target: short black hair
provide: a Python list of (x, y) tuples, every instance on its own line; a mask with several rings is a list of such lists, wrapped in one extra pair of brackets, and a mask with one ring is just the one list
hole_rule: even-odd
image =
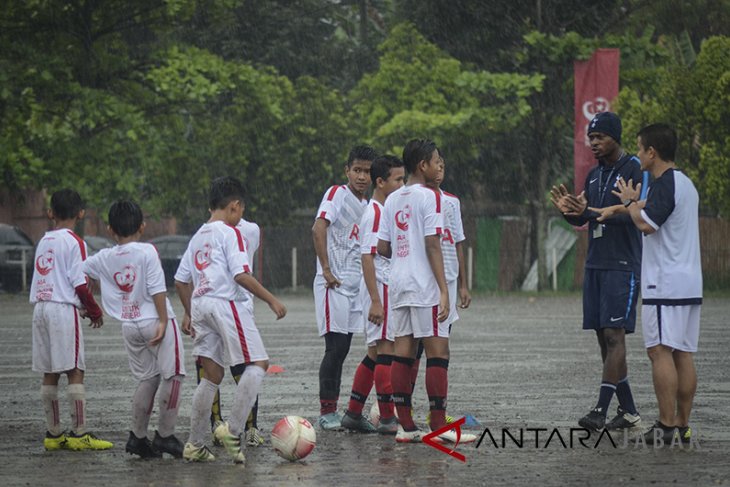
[(62, 220), (69, 220), (77, 217), (84, 208), (85, 206), (84, 202), (78, 192), (67, 188), (54, 192), (51, 198), (51, 208), (55, 218)]
[(383, 180), (387, 180), (389, 177), (392, 169), (398, 167), (403, 167), (404, 165), (401, 159), (393, 155), (382, 155), (374, 159), (370, 168), (370, 175), (373, 185), (375, 185), (378, 177), (382, 178)]
[(209, 194), (209, 208), (213, 210), (225, 208), (231, 201), (239, 200), (243, 203), (245, 200), (245, 190), (243, 184), (236, 178), (228, 176), (215, 178), (211, 184)]
[(675, 130), (667, 124), (659, 123), (646, 126), (639, 131), (637, 135), (640, 139), (641, 143), (645, 150), (652, 146), (664, 161), (674, 161), (676, 155), (677, 141), (677, 135)]
[(143, 214), (139, 205), (133, 201), (127, 200), (120, 200), (113, 203), (109, 210), (108, 217), (109, 225), (114, 233), (121, 237), (127, 237), (137, 232), (143, 223)]
[(403, 161), (406, 169), (409, 174), (413, 174), (420, 161), (429, 161), (434, 151), (438, 150), (436, 143), (428, 139), (413, 139), (406, 144), (403, 151)]
[(352, 148), (349, 153), (347, 161), (347, 167), (351, 166), (355, 160), (374, 161), (378, 155), (374, 148), (370, 146), (366, 145), (360, 145)]

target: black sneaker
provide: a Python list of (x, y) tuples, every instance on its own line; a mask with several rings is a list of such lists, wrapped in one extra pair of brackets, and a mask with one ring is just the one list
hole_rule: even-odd
[(341, 426), (349, 430), (365, 433), (376, 433), (377, 431), (376, 427), (367, 419), (361, 414), (356, 415), (347, 410), (342, 419)]
[(677, 433), (681, 442), (687, 444), (691, 442), (691, 438), (692, 432), (690, 426), (685, 426), (687, 427), (679, 427), (677, 428), (678, 432)]
[(641, 427), (641, 419), (638, 413), (636, 415), (629, 413), (619, 406), (617, 407), (617, 415), (610, 421), (606, 423), (605, 428), (610, 431), (621, 430), (632, 430)]
[(577, 422), (580, 426), (586, 429), (594, 431), (601, 431), (604, 427), (606, 422), (606, 418), (604, 414), (597, 408), (595, 408)]
[(673, 426), (666, 426), (657, 420), (651, 428), (644, 435), (644, 440), (647, 445), (654, 445), (659, 442), (659, 440), (663, 441), (663, 446), (670, 446), (671, 444), (677, 428)]
[(162, 437), (157, 430), (155, 433), (155, 437), (152, 444), (153, 448), (162, 453), (167, 453), (176, 458), (182, 458), (184, 447), (183, 443), (173, 435)]
[(155, 449), (147, 437), (141, 438), (136, 437), (134, 433), (130, 430), (129, 434), (129, 438), (126, 444), (125, 451), (131, 454), (137, 455), (144, 459), (151, 458), (161, 458), (163, 454)]

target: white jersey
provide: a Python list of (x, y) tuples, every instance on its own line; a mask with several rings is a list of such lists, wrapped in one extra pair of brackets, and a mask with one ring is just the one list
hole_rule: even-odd
[(86, 243), (72, 231), (67, 229), (58, 229), (47, 232), (38, 243), (35, 254), (34, 270), (30, 293), (30, 303), (36, 303), (42, 301), (48, 301), (71, 304), (79, 309), (82, 305), (75, 291), (76, 287), (86, 283), (86, 277), (83, 271), (83, 264), (87, 256), (87, 250)]
[(442, 206), (444, 222), (444, 227), (442, 239), (442, 250), (444, 263), (445, 277), (447, 283), (457, 280), (459, 273), (459, 266), (456, 247), (456, 244), (465, 240), (459, 197), (445, 191), (441, 191), (442, 199)]
[[(358, 198), (346, 185), (339, 185), (329, 188), (325, 193), (317, 211), (317, 218), (325, 219), (330, 223), (327, 229), (327, 250), (330, 267), (333, 274), (342, 284), (335, 291), (348, 296), (358, 296), (362, 277), (360, 247), (360, 226), (361, 219), (367, 205), (367, 200)], [(317, 275), (322, 275), (322, 266), (317, 258)]]
[[(256, 223), (250, 222), (242, 218), (236, 227), (240, 232), (243, 238), (245, 248), (251, 268), (252, 270), (254, 266), (254, 261), (255, 254), (260, 244), (260, 228)], [(244, 302), (250, 307), (252, 314), (253, 312), (254, 297), (252, 293), (241, 286), (239, 286), (239, 296), (236, 301), (240, 302)]]
[(702, 300), (702, 277), (699, 235), (698, 194), (691, 180), (680, 171), (669, 169), (651, 183), (645, 206), (641, 213), (643, 219), (657, 231), (643, 238), (641, 287), (643, 304), (680, 305), (687, 304), (700, 304)]
[(425, 307), (438, 305), (440, 296), (439, 289), (426, 254), (425, 237), (432, 235), (442, 235), (443, 223), (440, 192), (419, 184), (405, 186), (392, 193), (385, 202), (383, 221), (377, 238), (390, 242), (392, 248), (389, 296), (394, 309), (405, 306)]
[(221, 221), (214, 221), (203, 225), (192, 238), (175, 275), (176, 280), (182, 282), (193, 283), (193, 299), (199, 298), (203, 296), (219, 298), (229, 301), (237, 301), (240, 286), (235, 282), (234, 277), (243, 272), (250, 273), (250, 267), (242, 234), (237, 228), (228, 225)]
[(383, 205), (373, 199), (371, 199), (363, 215), (360, 226), (362, 236), (360, 249), (362, 255), (374, 255), (375, 276), (377, 281), (381, 283), (388, 284), (390, 271), (390, 259), (387, 258), (377, 253), (378, 234), (382, 219)]
[[(100, 281), (102, 294), (102, 305), (107, 314), (122, 322), (129, 322), (145, 320), (154, 320), (159, 318), (152, 296), (166, 291), (165, 279), (158, 253), (152, 243), (130, 242), (125, 244), (102, 250), (87, 259), (84, 265), (84, 272), (93, 279)], [(175, 318), (170, 302), (166, 299), (168, 319)]]

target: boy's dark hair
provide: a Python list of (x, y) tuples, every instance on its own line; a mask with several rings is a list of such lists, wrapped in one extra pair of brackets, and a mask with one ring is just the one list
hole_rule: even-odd
[(402, 161), (397, 156), (391, 155), (383, 155), (377, 157), (374, 159), (370, 168), (370, 175), (373, 185), (375, 185), (378, 177), (382, 178), (383, 180), (387, 180), (390, 175), (392, 169), (398, 167), (403, 167), (404, 165)]
[(53, 193), (50, 204), (55, 218), (62, 220), (69, 220), (77, 217), (84, 208), (85, 206), (81, 196), (75, 191), (71, 189), (63, 189)]
[(378, 155), (374, 148), (370, 146), (364, 145), (359, 145), (361, 146), (356, 146), (351, 149), (347, 161), (347, 167), (349, 168), (353, 163), (356, 159), (366, 161), (374, 161)]
[(108, 216), (109, 225), (114, 233), (121, 237), (127, 237), (137, 232), (143, 223), (143, 214), (139, 205), (133, 201), (125, 200), (119, 200), (112, 204), (109, 211)]
[(225, 176), (214, 179), (211, 184), (209, 194), (209, 208), (213, 210), (225, 208), (231, 201), (240, 200), (243, 204), (245, 200), (245, 190), (242, 183), (235, 177)]
[(413, 139), (406, 144), (403, 151), (403, 160), (406, 170), (409, 174), (413, 174), (415, 171), (417, 166), (420, 161), (429, 161), (434, 151), (438, 149), (435, 143), (428, 139)]
[(639, 131), (637, 135), (640, 139), (641, 143), (645, 150), (652, 146), (664, 161), (674, 161), (676, 153), (677, 143), (677, 135), (675, 130), (667, 124), (659, 123), (646, 126)]

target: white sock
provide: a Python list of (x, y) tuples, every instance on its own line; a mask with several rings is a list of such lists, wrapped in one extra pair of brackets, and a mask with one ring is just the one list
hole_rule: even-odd
[(158, 432), (161, 437), (168, 437), (174, 433), (179, 410), (180, 396), (181, 387), (184, 376), (180, 375), (176, 375), (168, 379), (164, 379), (159, 389), (158, 402), (159, 412), (159, 416)]
[(58, 393), (58, 385), (41, 385), (41, 397), (47, 421), (47, 429), (50, 434), (54, 436), (60, 435), (62, 431), (60, 424)]
[(132, 431), (137, 438), (146, 438), (148, 433), (148, 426), (154, 403), (154, 398), (160, 383), (160, 376), (158, 375), (150, 379), (144, 380), (139, 382), (132, 401)]
[(69, 384), (67, 388), (67, 395), (71, 408), (72, 432), (78, 436), (82, 435), (86, 432), (85, 419), (85, 389), (84, 384)]
[(193, 396), (191, 416), (191, 429), (188, 441), (197, 447), (207, 444), (206, 439), (210, 437), (210, 428), (209, 419), (211, 408), (218, 386), (207, 379), (203, 378), (198, 385)]
[(235, 394), (231, 412), (229, 416), (229, 430), (232, 435), (239, 436), (244, 429), (245, 423), (260, 391), (262, 381), (265, 375), (265, 370), (259, 366), (253, 365), (248, 365), (240, 379)]

